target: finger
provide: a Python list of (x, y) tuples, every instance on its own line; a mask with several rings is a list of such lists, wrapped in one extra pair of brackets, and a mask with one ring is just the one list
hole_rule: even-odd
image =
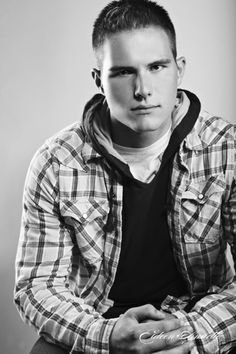
[[(188, 340), (189, 340), (191, 335), (192, 335), (193, 331), (192, 327), (189, 326), (185, 326), (173, 331), (171, 331), (167, 333), (163, 333), (162, 336), (163, 345), (167, 347), (171, 347), (183, 344)], [(158, 334), (156, 338), (158, 339)]]
[(184, 344), (174, 348), (161, 351), (157, 351), (151, 353), (155, 354), (187, 354), (191, 352), (191, 351), (194, 347), (194, 342), (186, 342), (188, 343), (184, 343)]
[[(160, 311), (165, 314), (165, 319), (169, 319), (167, 320), (172, 319), (176, 319), (177, 317), (172, 314), (165, 312), (164, 312)], [(153, 322), (153, 319), (147, 319), (141, 322), (144, 322), (142, 323)]]
[(156, 321), (141, 323), (137, 326), (140, 334), (143, 332), (149, 332), (153, 333), (153, 331), (156, 331), (158, 333), (165, 332), (163, 333), (169, 332), (175, 330), (179, 328), (186, 327), (185, 323), (183, 320), (175, 318), (176, 319), (167, 319)]
[(186, 342), (187, 338), (190, 337), (193, 331), (191, 327), (190, 326), (186, 326), (172, 331), (166, 332), (154, 330), (152, 334), (150, 333), (152, 332), (144, 332), (139, 336), (139, 340), (143, 347), (144, 351), (147, 350), (151, 352), (158, 350), (168, 349), (174, 346), (178, 346)]
[(146, 319), (161, 320), (165, 318), (165, 313), (156, 309), (153, 305), (149, 304), (148, 304), (141, 306), (132, 308), (125, 312), (124, 316), (126, 317), (130, 317), (134, 318), (139, 322), (145, 321)]

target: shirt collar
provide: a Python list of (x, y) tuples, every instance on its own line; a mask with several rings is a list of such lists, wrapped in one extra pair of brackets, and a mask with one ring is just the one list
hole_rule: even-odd
[(185, 145), (187, 149), (194, 151), (199, 151), (203, 150), (204, 147), (200, 138), (198, 134), (198, 132), (195, 127), (194, 127), (190, 133), (186, 136), (185, 141)]
[[(179, 90), (177, 98), (178, 98), (178, 103), (175, 108), (172, 114), (173, 124), (173, 129), (181, 121), (188, 111), (190, 105), (190, 101), (189, 92), (185, 90)], [(95, 159), (104, 157), (103, 154), (96, 151), (93, 145), (93, 143), (90, 139), (84, 143), (82, 150), (82, 157), (85, 163), (88, 163)], [(203, 149), (203, 146), (195, 126), (194, 126), (190, 133), (188, 134), (184, 140), (186, 147), (191, 150), (197, 151)], [(106, 125), (106, 129), (103, 127), (97, 130), (101, 129), (105, 138), (107, 139), (107, 132), (104, 134), (104, 131), (108, 130), (107, 125), (107, 121), (103, 118), (107, 117), (107, 112), (101, 111), (103, 112), (98, 112), (103, 115), (102, 123)], [(95, 127), (93, 121), (93, 129), (97, 127), (95, 123)], [(95, 122), (96, 124), (96, 119)]]
[(95, 150), (92, 145), (92, 143), (85, 142), (82, 149), (81, 154), (83, 159), (85, 163), (87, 163), (91, 162), (91, 160), (99, 158), (102, 158), (102, 155)]

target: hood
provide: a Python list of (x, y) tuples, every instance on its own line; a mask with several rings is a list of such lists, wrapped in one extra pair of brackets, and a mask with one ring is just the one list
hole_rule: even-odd
[[(86, 142), (91, 143), (96, 151), (102, 155), (111, 155), (125, 163), (126, 163), (123, 159), (117, 152), (114, 148), (111, 137), (111, 126), (110, 111), (105, 98), (103, 94), (96, 94), (89, 100), (85, 106), (83, 114), (82, 127), (84, 133), (86, 138)], [(177, 102), (172, 113), (172, 131), (178, 126), (189, 110), (190, 105), (191, 101), (195, 99), (199, 102), (195, 95), (185, 90), (178, 90), (177, 98)]]

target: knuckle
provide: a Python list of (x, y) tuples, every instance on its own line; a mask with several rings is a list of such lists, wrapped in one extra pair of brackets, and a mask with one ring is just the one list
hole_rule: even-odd
[(149, 353), (141, 347), (139, 346), (136, 347), (136, 352), (134, 353), (140, 354), (144, 354)]
[(143, 308), (149, 309), (153, 309), (154, 308), (153, 305), (148, 303), (149, 304), (142, 305), (145, 307)]
[(147, 305), (144, 305), (144, 309), (147, 311), (153, 311), (151, 310), (155, 309), (153, 305), (149, 304), (145, 304)]
[(186, 345), (181, 345), (172, 349), (169, 353), (170, 354), (186, 354), (190, 353), (191, 349), (189, 346), (189, 345), (184, 344)]
[(174, 345), (179, 341), (178, 334), (177, 334), (173, 332), (168, 332), (170, 333), (164, 333), (161, 339), (162, 339), (162, 343), (164, 347), (168, 347)]
[(136, 310), (136, 308), (134, 307), (129, 309), (123, 314), (123, 317), (131, 317), (135, 314)]
[(168, 332), (172, 330), (176, 330), (176, 329), (180, 328), (180, 323), (178, 319), (176, 319), (171, 320), (165, 320), (161, 321), (162, 328), (164, 332)]
[(132, 315), (133, 311), (133, 308), (131, 308), (127, 310), (123, 315), (125, 317), (131, 315)]
[(171, 341), (171, 336), (167, 334), (166, 333), (163, 337), (164, 346), (167, 346), (171, 344), (172, 340)]
[(128, 327), (126, 331), (127, 335), (127, 337), (130, 341), (134, 341), (138, 339), (138, 334), (135, 327)]
[(146, 314), (147, 315), (153, 314), (152, 313), (154, 309), (155, 309), (153, 305), (149, 304), (145, 304), (144, 306), (143, 304), (143, 310)]
[(129, 353), (132, 354), (144, 354), (144, 352), (136, 343), (134, 344), (129, 346)]

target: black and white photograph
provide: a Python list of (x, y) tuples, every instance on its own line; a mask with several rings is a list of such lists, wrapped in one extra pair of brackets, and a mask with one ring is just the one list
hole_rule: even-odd
[(236, 69), (235, 65), (236, 43), (236, 0), (85, 0), (0, 0), (0, 57), (1, 175), (1, 254), (0, 261), (1, 287), (0, 310), (1, 316), (0, 353), (5, 354), (220, 354), (236, 354), (236, 116), (235, 111)]

